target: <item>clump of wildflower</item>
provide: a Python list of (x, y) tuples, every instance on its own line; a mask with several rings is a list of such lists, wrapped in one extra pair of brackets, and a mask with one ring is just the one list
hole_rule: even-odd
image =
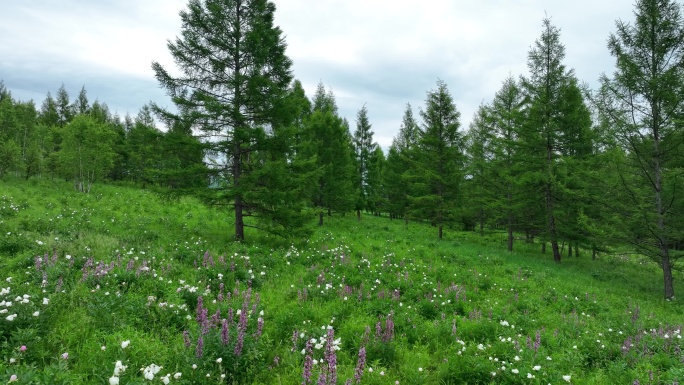
[(155, 375), (163, 368), (155, 364), (150, 364), (150, 365), (146, 367), (141, 369), (143, 373), (144, 378), (148, 380), (153, 380)]
[(360, 384), (361, 383), (361, 379), (365, 368), (366, 360), (366, 351), (365, 346), (362, 346), (359, 351), (358, 357), (357, 364), (355, 369), (354, 380), (356, 384)]
[(306, 355), (304, 362), (304, 368), (302, 376), (303, 380), (302, 385), (307, 385), (311, 383), (311, 371), (313, 366), (312, 349), (312, 344), (310, 340), (307, 340), (305, 349), (301, 352)]

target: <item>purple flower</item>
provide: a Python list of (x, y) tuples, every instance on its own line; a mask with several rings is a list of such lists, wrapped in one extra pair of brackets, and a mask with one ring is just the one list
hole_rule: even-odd
[(190, 348), (191, 344), (192, 344), (191, 341), (190, 337), (189, 332), (188, 330), (184, 330), (183, 333), (184, 345), (185, 343), (186, 348)]
[(359, 351), (357, 363), (355, 370), (354, 379), (356, 384), (360, 384), (361, 382), (361, 378), (364, 372), (366, 361), (366, 352), (365, 345), (364, 347), (363, 345)]
[(201, 358), (203, 355), (203, 346), (204, 344), (202, 335), (200, 335), (197, 342), (196, 351), (195, 349), (195, 354), (197, 358)]
[(222, 323), (221, 334), (221, 340), (223, 345), (227, 345), (229, 342), (229, 324), (227, 319), (223, 319)]
[(313, 365), (313, 359), (311, 355), (312, 353), (312, 344), (309, 339), (306, 343), (305, 351), (306, 355), (304, 362), (304, 369), (302, 374), (303, 380), (302, 385), (307, 385), (311, 383), (311, 372)]

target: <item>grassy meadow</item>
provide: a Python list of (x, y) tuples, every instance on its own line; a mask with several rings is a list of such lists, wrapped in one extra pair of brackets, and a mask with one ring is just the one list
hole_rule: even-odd
[[(567, 256), (559, 266), (536, 245), (517, 243), (515, 253), (505, 251), (505, 233), (477, 234), (447, 230), (441, 242), (431, 226), (366, 215), (359, 223), (353, 215), (326, 217), (324, 227), (316, 227), (312, 238), (291, 244), (259, 233), (247, 233), (247, 243), (231, 243), (233, 228), (229, 212), (207, 207), (192, 198), (168, 199), (145, 190), (97, 184), (89, 195), (75, 192), (69, 182), (8, 179), (0, 182), (0, 384), (525, 384), (684, 384), (683, 324), (684, 310), (681, 300), (662, 301), (662, 274), (656, 265), (631, 255), (601, 255), (595, 261), (587, 251), (578, 258)], [(682, 272), (675, 274), (675, 291), (684, 290)]]

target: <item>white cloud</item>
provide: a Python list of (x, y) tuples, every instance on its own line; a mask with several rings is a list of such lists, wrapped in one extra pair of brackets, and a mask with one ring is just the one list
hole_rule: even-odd
[[(303, 82), (308, 95), (312, 95), (319, 81), (332, 88), (337, 97), (341, 114), (349, 120), (353, 131), (357, 111), (366, 103), (377, 141), (386, 148), (398, 130), (406, 103), (410, 101), (416, 113), (423, 104), (427, 90), (434, 88), (438, 78), (446, 82), (462, 114), (462, 125), (465, 130), (479, 104), (490, 100), (506, 77), (525, 75), (527, 52), (541, 32), (541, 21), (546, 13), (561, 30), (561, 40), (566, 47), (566, 65), (575, 70), (579, 79), (594, 85), (601, 72), (611, 72), (613, 61), (605, 47), (608, 36), (615, 28), (615, 19), (633, 19), (631, 2), (564, 1), (532, 0), (511, 1), (427, 0), (420, 2), (404, 0), (276, 0), (276, 21), (286, 36), (288, 54), (294, 61), (294, 75)], [(6, 2), (0, 15), (0, 36), (4, 37), (0, 50), (0, 77), (17, 98), (42, 98), (48, 90), (54, 92), (62, 82), (75, 94), (84, 84), (91, 98), (107, 102), (114, 111), (134, 113), (151, 98), (163, 105), (170, 103), (156, 84), (150, 66), (152, 61), (158, 61), (172, 71), (174, 65), (165, 43), (180, 34), (179, 12), (188, 3), (183, 0), (103, 0), (99, 1), (67, 0), (56, 2), (36, 0), (29, 2)]]

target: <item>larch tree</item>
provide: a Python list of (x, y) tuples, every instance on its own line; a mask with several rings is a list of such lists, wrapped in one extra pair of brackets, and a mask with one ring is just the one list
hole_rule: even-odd
[(353, 209), (357, 194), (354, 186), (355, 164), (353, 157), (354, 153), (347, 122), (338, 116), (336, 103), (332, 91), (327, 92), (320, 83), (312, 101), (313, 111), (306, 119), (303, 149), (305, 157), (315, 160), (313, 167), (316, 171), (315, 181), (312, 191), (312, 202), (314, 207), (319, 213), (319, 226), (323, 225), (324, 213), (340, 212), (344, 213)]
[(407, 183), (407, 172), (409, 169), (411, 151), (417, 143), (417, 137), (419, 130), (418, 124), (413, 115), (413, 111), (411, 105), (407, 103), (400, 128), (389, 149), (383, 171), (383, 186), (386, 197), (386, 208), (391, 218), (403, 218), (408, 221), (409, 193), (410, 183)]
[(374, 181), (370, 181), (371, 175), (370, 171), (371, 163), (371, 157), (377, 146), (373, 141), (373, 134), (372, 127), (369, 121), (367, 107), (364, 105), (357, 113), (356, 129), (353, 136), (357, 173), (356, 177), (359, 194), (356, 203), (357, 220), (361, 220), (361, 210), (370, 210), (372, 204), (369, 198), (371, 194), (372, 185)]
[[(277, 131), (288, 125), (287, 118), (290, 113), (283, 108), (292, 77), (291, 70), (292, 63), (286, 54), (286, 45), (281, 29), (274, 25), (275, 4), (266, 0), (190, 0), (186, 10), (181, 11), (181, 36), (166, 44), (180, 72), (179, 76), (173, 75), (157, 62), (152, 65), (156, 78), (167, 91), (178, 109), (176, 117), (190, 122), (194, 131), (203, 138), (213, 156), (215, 175), (215, 190), (221, 194), (217, 199), (233, 207), (235, 222), (235, 239), (239, 241), (245, 239), (245, 226), (260, 227), (254, 223), (245, 223), (245, 217), (256, 216), (259, 222), (269, 223), (274, 217), (273, 201), (266, 204), (254, 193), (262, 188), (257, 184), (264, 180), (264, 170), (278, 171), (280, 167), (270, 167), (267, 162), (287, 162), (281, 157), (264, 155), (275, 148), (271, 139), (279, 135)], [(161, 116), (169, 117), (173, 114), (154, 104), (153, 109)], [(291, 202), (274, 202), (285, 206)], [(272, 181), (285, 181), (279, 176)], [(258, 177), (249, 176), (258, 172)]]
[(627, 154), (620, 175), (622, 182), (620, 186), (631, 200), (624, 208), (626, 228), (625, 237), (639, 252), (650, 257), (659, 264), (663, 272), (664, 298), (668, 300), (674, 298), (673, 271), (674, 261), (683, 255), (675, 249), (681, 248), (684, 232), (681, 218), (682, 204), (682, 124), (684, 105), (684, 25), (681, 4), (671, 0), (638, 0), (635, 5), (635, 19), (633, 23), (616, 21), (616, 32), (608, 39), (608, 48), (616, 60), (616, 69), (612, 77), (602, 76), (601, 107), (612, 126), (617, 137)]
[(459, 130), (460, 124), (460, 114), (455, 105), (445, 83), (440, 80), (437, 84), (437, 88), (428, 92), (426, 102), (425, 110), (421, 110), (422, 124), (418, 134), (411, 161), (410, 180), (415, 190), (411, 192), (411, 211), (413, 216), (430, 221), (438, 230), (438, 238), (443, 239), (443, 225), (453, 223), (458, 215), (464, 164), (463, 154), (464, 139), (462, 134)]
[[(554, 261), (561, 262), (559, 243), (559, 225), (558, 218), (560, 213), (563, 187), (558, 178), (558, 169), (563, 147), (563, 142), (567, 137), (564, 132), (567, 109), (565, 95), (565, 90), (571, 82), (574, 76), (572, 70), (567, 70), (563, 62), (565, 55), (565, 48), (560, 41), (560, 30), (551, 23), (550, 19), (545, 18), (541, 35), (528, 54), (528, 65), (530, 76), (521, 80), (528, 101), (525, 126), (521, 133), (520, 141), (525, 155), (529, 196), (539, 195), (542, 203), (545, 224), (538, 224), (543, 233), (543, 241), (551, 244)], [(527, 212), (532, 213), (537, 207), (532, 203)], [(536, 219), (531, 218), (532, 223)]]

